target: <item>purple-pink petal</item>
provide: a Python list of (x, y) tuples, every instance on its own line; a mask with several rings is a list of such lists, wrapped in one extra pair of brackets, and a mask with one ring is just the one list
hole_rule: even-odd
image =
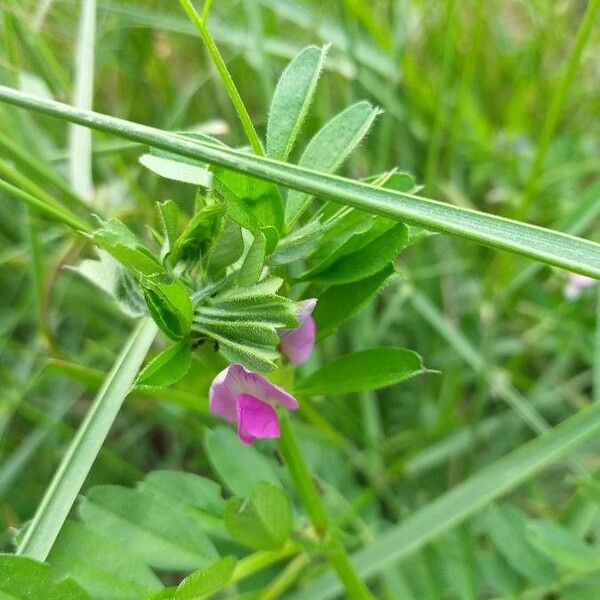
[(281, 341), (281, 350), (293, 364), (298, 365), (302, 364), (307, 361), (310, 357), (314, 348), (316, 333), (316, 323), (310, 315), (299, 327), (282, 336)]
[(296, 410), (299, 406), (295, 398), (280, 387), (270, 382), (263, 377), (251, 371), (238, 364), (232, 364), (225, 369), (215, 377), (209, 391), (209, 401), (211, 413), (221, 416), (229, 422), (236, 422), (238, 417), (237, 408), (237, 397), (243, 394), (249, 394), (262, 401), (272, 405), (279, 404), (291, 410)]
[(564, 289), (564, 295), (569, 300), (575, 300), (582, 294), (583, 290), (594, 285), (597, 281), (587, 276), (574, 273), (570, 273), (567, 278), (567, 282)]
[(269, 438), (276, 438), (280, 436), (280, 428), (276, 412), (272, 406), (249, 394), (241, 394), (236, 398), (237, 420), (237, 431), (239, 439), (245, 444), (252, 444), (256, 439)]

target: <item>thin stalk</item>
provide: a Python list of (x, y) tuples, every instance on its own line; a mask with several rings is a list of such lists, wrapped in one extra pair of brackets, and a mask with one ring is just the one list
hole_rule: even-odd
[(518, 214), (520, 218), (526, 218), (535, 194), (546, 156), (548, 150), (559, 121), (563, 113), (567, 98), (580, 62), (584, 48), (590, 36), (590, 33), (600, 6), (600, 0), (590, 0), (577, 32), (573, 48), (570, 55), (563, 75), (550, 102), (550, 106), (539, 137), (536, 154), (528, 178)]
[(239, 561), (236, 566), (230, 582), (234, 583), (244, 579), (275, 563), (285, 559), (298, 553), (299, 549), (295, 543), (288, 541), (280, 548), (275, 550), (259, 551), (249, 555)]
[(0, 189), (40, 211), (46, 216), (56, 221), (64, 224), (80, 233), (92, 233), (91, 227), (65, 208), (56, 206), (56, 204), (51, 205), (11, 184), (0, 178)]
[(45, 560), (53, 545), (89, 472), (136, 377), (143, 361), (156, 335), (157, 327), (151, 319), (143, 319), (127, 341), (63, 458), (35, 514), (17, 548), (16, 553), (41, 561)]
[(224, 84), (227, 92), (234, 107), (252, 149), (256, 155), (264, 156), (264, 149), (261, 141), (255, 129), (251, 119), (235, 83), (217, 46), (208, 28), (207, 23), (208, 16), (212, 0), (205, 0), (202, 16), (197, 12), (190, 0), (179, 0), (180, 4), (199, 33)]
[(44, 114), (81, 124), (184, 156), (200, 160), (308, 193), (324, 200), (328, 199), (372, 213), (450, 234), (498, 249), (502, 249), (592, 277), (600, 280), (600, 244), (544, 228), (398, 191), (378, 188), (366, 183), (334, 175), (325, 174), (291, 164), (242, 152), (220, 145), (189, 139), (179, 135), (99, 113), (75, 108), (65, 104), (32, 95), (0, 85), (0, 100)]
[(86, 202), (77, 194), (73, 190), (67, 182), (59, 176), (49, 167), (42, 162), (36, 157), (27, 152), (20, 146), (13, 141), (4, 133), (0, 132), (0, 149), (13, 161), (22, 169), (26, 170), (39, 179), (54, 186), (61, 193), (61, 197), (70, 204), (77, 207), (87, 207)]
[(301, 500), (318, 535), (324, 543), (328, 560), (337, 573), (345, 588), (348, 597), (352, 600), (373, 600), (373, 597), (365, 584), (356, 573), (347, 553), (344, 547), (330, 527), (329, 519), (322, 499), (316, 489), (311, 475), (293, 431), (288, 415), (284, 413), (281, 417), (281, 436), (279, 440), (279, 448), (283, 456), (296, 489)]
[[(96, 0), (83, 0), (81, 4), (81, 12), (75, 59), (75, 86), (73, 98), (73, 105), (79, 108), (91, 110), (92, 106), (94, 83), (94, 47), (96, 23)], [(76, 125), (72, 125), (69, 134), (69, 179), (74, 189), (81, 196), (89, 200), (93, 194), (92, 169), (92, 139), (90, 130)]]
[(32, 181), (20, 171), (14, 168), (6, 161), (0, 158), (0, 177), (8, 179), (15, 185), (26, 192), (33, 195), (46, 204), (60, 210), (64, 207), (53, 197), (42, 188)]

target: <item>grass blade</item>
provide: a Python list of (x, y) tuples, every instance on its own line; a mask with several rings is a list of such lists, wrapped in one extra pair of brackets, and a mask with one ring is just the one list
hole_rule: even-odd
[(83, 422), (72, 441), (17, 549), (17, 554), (25, 555), (40, 561), (45, 560), (100, 450), (117, 414), (137, 375), (140, 367), (154, 339), (157, 329), (153, 321), (145, 319), (137, 326), (104, 382)]
[[(81, 4), (81, 12), (75, 60), (75, 86), (73, 100), (75, 106), (82, 109), (92, 109), (94, 78), (94, 49), (96, 22), (96, 0), (84, 0)], [(87, 199), (91, 198), (93, 193), (92, 172), (92, 139), (90, 130), (76, 125), (72, 125), (69, 134), (69, 180), (77, 194)]]
[[(354, 554), (352, 560), (358, 574), (363, 578), (368, 578), (383, 571), (391, 565), (417, 551), (434, 538), (460, 523), (488, 504), (522, 483), (553, 462), (561, 458), (593, 436), (600, 432), (600, 405), (597, 404), (569, 418), (549, 432), (533, 440), (493, 463), (437, 499), (421, 508), (379, 537), (376, 542)], [(314, 600), (321, 600), (334, 597), (342, 591), (339, 582), (332, 574), (325, 574), (303, 590), (301, 594), (291, 598), (310, 598)]]
[(65, 104), (41, 98), (0, 85), (0, 100), (48, 115), (103, 131), (192, 158), (198, 159), (290, 187), (322, 198), (326, 198), (376, 214), (404, 221), (532, 258), (548, 264), (600, 279), (600, 244), (536, 226), (460, 207), (397, 191), (377, 188), (365, 183), (337, 176), (324, 174), (297, 166), (206, 143), (190, 140), (176, 134), (98, 113), (75, 108)]

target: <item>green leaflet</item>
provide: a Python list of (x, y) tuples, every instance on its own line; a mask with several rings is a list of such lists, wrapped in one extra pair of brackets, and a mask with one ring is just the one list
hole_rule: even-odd
[(103, 222), (100, 228), (96, 229), (91, 235), (92, 242), (109, 253), (122, 264), (134, 271), (149, 275), (154, 274), (161, 271), (161, 265), (151, 252), (141, 244), (140, 244), (135, 236), (125, 225), (115, 218), (112, 218), (107, 221)]
[(263, 233), (259, 231), (254, 234), (254, 238), (250, 246), (238, 273), (236, 277), (237, 284), (241, 286), (249, 286), (256, 283), (259, 279), (262, 272), (265, 261), (266, 249), (266, 239)]
[(266, 154), (270, 157), (285, 161), (293, 148), (313, 98), (328, 47), (318, 48), (314, 46), (310, 46), (301, 51), (287, 66), (281, 75), (272, 98), (267, 126)]
[(178, 280), (164, 282), (162, 277), (144, 278), (141, 283), (143, 293), (149, 311), (153, 319), (161, 330), (171, 339), (178, 340), (188, 335), (192, 324), (193, 314), (193, 308), (188, 289)]
[(253, 549), (268, 550), (280, 547), (287, 541), (292, 529), (292, 509), (290, 500), (281, 487), (265, 482), (258, 482), (252, 489), (248, 499), (238, 497), (230, 499), (226, 504), (225, 515), (225, 523), (228, 530), (236, 540)]
[(323, 236), (325, 230), (319, 221), (313, 220), (294, 231), (280, 241), (274, 252), (269, 258), (269, 265), (277, 266), (291, 263), (297, 260), (302, 259), (311, 254), (318, 246)]
[(57, 581), (52, 578), (49, 566), (25, 557), (6, 554), (1, 554), (0, 559), (0, 595), (7, 600), (30, 600), (37, 598), (48, 600), (92, 600), (92, 596), (88, 595), (78, 584), (71, 580)]
[(207, 168), (197, 165), (190, 164), (181, 160), (177, 160), (177, 157), (171, 158), (150, 153), (140, 156), (139, 161), (142, 165), (154, 173), (164, 178), (184, 183), (196, 185), (207, 188), (210, 187), (212, 180), (212, 174)]
[(195, 331), (212, 339), (217, 342), (222, 353), (232, 362), (238, 362), (251, 369), (261, 371), (269, 371), (274, 369), (280, 357), (277, 348), (280, 340), (277, 330), (283, 328), (297, 325), (296, 315), (298, 308), (296, 303), (276, 293), (283, 283), (282, 279), (271, 277), (256, 284), (242, 287), (233, 286), (208, 299), (206, 303), (197, 307), (192, 327)]
[[(299, 166), (309, 169), (313, 169), (326, 173), (332, 173), (336, 171), (369, 131), (375, 119), (379, 113), (379, 109), (374, 109), (371, 104), (365, 101), (361, 101), (349, 107), (334, 117), (314, 136), (305, 149), (298, 163)], [(288, 230), (293, 226), (307, 208), (312, 196), (308, 193), (291, 190), (288, 194), (285, 205), (285, 219)]]
[(149, 593), (162, 588), (162, 583), (148, 566), (123, 548), (109, 536), (104, 535), (77, 521), (67, 521), (64, 526), (48, 558), (53, 575), (65, 577), (69, 576), (73, 578), (95, 598), (107, 598), (142, 597)]
[(187, 514), (170, 511), (170, 505), (166, 499), (147, 492), (107, 485), (93, 488), (79, 507), (79, 514), (89, 527), (110, 538), (125, 550), (145, 563), (158, 569), (192, 570), (217, 558), (217, 552), (199, 523)]
[(162, 262), (168, 256), (178, 237), (179, 233), (179, 224), (181, 213), (178, 205), (173, 200), (165, 200), (167, 201), (157, 203), (157, 207), (162, 231), (162, 245), (160, 255)]
[[(330, 258), (333, 262), (326, 261), (324, 265), (305, 274), (301, 279), (336, 284), (349, 283), (369, 277), (379, 272), (389, 264), (393, 262), (397, 255), (408, 243), (408, 228), (401, 223), (394, 225), (370, 241), (369, 240), (371, 230), (376, 230), (380, 221), (377, 221), (370, 230), (362, 234), (353, 236), (346, 244), (346, 248), (341, 247), (340, 252), (354, 251), (336, 260), (337, 252)], [(384, 226), (389, 227), (388, 223), (384, 222)]]
[(231, 542), (223, 522), (225, 504), (221, 496), (220, 486), (214, 482), (191, 473), (172, 471), (153, 471), (134, 489), (115, 486), (98, 486), (89, 491), (79, 510), (79, 520), (69, 520), (63, 527), (48, 559), (53, 577), (70, 576), (95, 598), (118, 599), (141, 598), (162, 588), (162, 583), (149, 566), (156, 565), (157, 569), (167, 568), (186, 574), (204, 564), (209, 572), (217, 556), (206, 534)]
[(229, 218), (225, 218), (222, 229), (217, 239), (213, 242), (208, 259), (207, 272), (211, 277), (216, 278), (223, 275), (226, 268), (236, 262), (243, 255), (244, 245), (240, 226)]
[(247, 229), (255, 231), (257, 226), (261, 227), (274, 227), (278, 232), (283, 228), (284, 213), (283, 202), (280, 194), (276, 186), (269, 182), (215, 166), (215, 187), (217, 191), (223, 198), (228, 206), (231, 218)]
[(394, 271), (393, 266), (389, 265), (381, 271), (365, 279), (347, 284), (328, 287), (319, 297), (318, 302), (313, 313), (317, 326), (317, 339), (322, 339), (338, 330), (339, 326), (362, 309), (368, 302), (380, 292), (393, 275)]
[[(266, 458), (254, 446), (242, 446), (233, 431), (225, 427), (218, 427), (207, 433), (205, 440), (207, 453), (212, 466), (217, 475), (227, 488), (236, 495), (245, 497), (250, 495), (255, 484), (261, 481), (265, 481), (277, 486), (281, 486), (273, 461)], [(244, 465), (244, 469), (240, 469), (240, 465)]]
[(225, 587), (230, 582), (237, 563), (236, 557), (229, 556), (219, 560), (188, 576), (179, 584), (175, 591), (174, 600), (197, 600), (208, 597)]
[(220, 204), (211, 204), (200, 208), (189, 221), (184, 230), (173, 245), (171, 252), (168, 258), (171, 264), (176, 265), (181, 259), (192, 264), (199, 260), (207, 250), (215, 236), (220, 225), (220, 221), (222, 216), (225, 211), (225, 207)]
[(295, 385), (295, 392), (304, 395), (331, 395), (378, 389), (396, 384), (422, 372), (423, 368), (420, 357), (412, 351), (400, 348), (384, 347), (359, 351), (342, 357), (324, 366)]
[(191, 361), (191, 349), (189, 340), (185, 339), (171, 346), (160, 353), (151, 360), (143, 369), (138, 376), (135, 386), (140, 386), (161, 387), (171, 385), (175, 383), (185, 376), (190, 367)]

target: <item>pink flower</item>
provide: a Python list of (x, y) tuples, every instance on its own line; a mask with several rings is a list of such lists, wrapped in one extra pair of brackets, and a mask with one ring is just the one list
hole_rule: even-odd
[(209, 392), (210, 411), (232, 423), (237, 423), (237, 433), (240, 440), (245, 444), (251, 444), (258, 438), (276, 438), (280, 436), (280, 428), (275, 406), (280, 405), (291, 410), (297, 410), (299, 406), (295, 398), (278, 386), (273, 384), (258, 374), (247, 370), (239, 364), (232, 364), (216, 376), (211, 385)]
[(280, 350), (293, 364), (298, 365), (302, 364), (308, 360), (314, 348), (316, 333), (316, 325), (314, 320), (311, 315), (317, 303), (317, 299), (313, 298), (301, 302), (297, 317), (299, 323), (298, 327), (291, 329), (280, 329), (278, 332), (281, 339)]
[(577, 299), (586, 288), (593, 286), (597, 281), (593, 279), (583, 275), (573, 273), (569, 273), (566, 284), (564, 288), (564, 297), (572, 301)]

